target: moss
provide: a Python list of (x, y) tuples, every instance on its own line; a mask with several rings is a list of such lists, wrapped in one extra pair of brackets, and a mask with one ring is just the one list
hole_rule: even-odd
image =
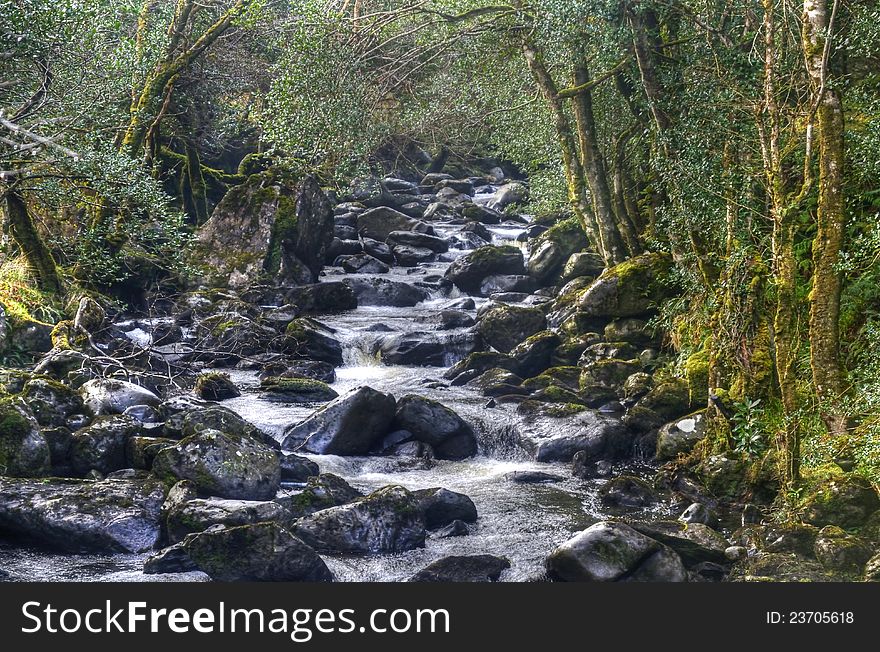
[(298, 222), (296, 200), (288, 194), (282, 193), (278, 198), (278, 206), (268, 248), (268, 254), (264, 261), (264, 271), (271, 276), (277, 274), (282, 263), (284, 243), (288, 243), (296, 239)]
[(707, 351), (703, 349), (687, 357), (684, 365), (685, 379), (687, 383), (690, 405), (693, 408), (704, 406), (708, 400), (709, 366), (709, 360)]
[(288, 378), (271, 377), (264, 379), (261, 383), (261, 388), (270, 391), (284, 393), (308, 393), (328, 391), (333, 391), (326, 383), (318, 380), (306, 378)]
[(544, 389), (553, 385), (561, 386), (571, 390), (576, 390), (579, 386), (579, 380), (581, 369), (575, 366), (558, 366), (548, 369), (538, 376), (525, 380), (522, 384), (523, 387), (532, 390)]
[(550, 385), (532, 396), (533, 399), (551, 403), (560, 403), (584, 405), (583, 400), (576, 394), (570, 390), (554, 385)]

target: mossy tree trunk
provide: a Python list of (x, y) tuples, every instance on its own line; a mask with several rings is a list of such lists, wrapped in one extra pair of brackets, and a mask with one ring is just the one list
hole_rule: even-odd
[(846, 390), (839, 348), (839, 329), (841, 286), (841, 275), (837, 268), (844, 236), (843, 168), (845, 164), (843, 108), (839, 91), (830, 85), (828, 59), (830, 54), (832, 19), (827, 0), (804, 0), (802, 38), (806, 65), (811, 81), (818, 133), (818, 202), (816, 216), (816, 232), (812, 249), (813, 270), (812, 285), (809, 297), (810, 307), (809, 333), (813, 382), (827, 429), (833, 434), (843, 434), (846, 429), (846, 418), (839, 406), (841, 397)]
[(191, 213), (196, 224), (200, 225), (208, 220), (207, 189), (205, 179), (203, 174), (200, 156), (194, 145), (188, 142), (185, 146), (186, 154), (186, 164), (185, 177), (187, 181), (189, 202), (188, 202)]
[(25, 259), (29, 270), (34, 277), (40, 289), (51, 294), (60, 294), (62, 287), (62, 282), (53, 256), (45, 244), (34, 223), (24, 199), (15, 189), (8, 189), (3, 195), (3, 204), (10, 233)]

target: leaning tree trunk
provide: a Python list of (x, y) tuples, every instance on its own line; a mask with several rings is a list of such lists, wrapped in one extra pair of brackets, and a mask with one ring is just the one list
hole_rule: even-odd
[(816, 230), (812, 251), (813, 275), (810, 296), (810, 317), (809, 332), (812, 375), (816, 393), (821, 405), (823, 419), (831, 434), (842, 434), (846, 429), (846, 416), (840, 408), (840, 398), (845, 393), (844, 374), (840, 359), (839, 332), (841, 277), (838, 267), (844, 234), (843, 170), (845, 162), (844, 139), (844, 116), (839, 92), (828, 85), (828, 61), (831, 21), (826, 0), (804, 0), (802, 37), (806, 66), (811, 78), (818, 131), (818, 152), (819, 176)]
[(8, 190), (5, 194), (4, 207), (11, 235), (24, 257), (29, 270), (34, 277), (40, 289), (51, 294), (58, 294), (62, 289), (62, 282), (54, 259), (39, 233), (30, 215), (25, 201), (16, 190)]

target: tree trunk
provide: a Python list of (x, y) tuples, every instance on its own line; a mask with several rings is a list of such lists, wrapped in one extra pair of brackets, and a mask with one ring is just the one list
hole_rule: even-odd
[(39, 233), (30, 215), (24, 200), (15, 190), (8, 190), (5, 194), (4, 207), (11, 235), (24, 257), (30, 272), (34, 277), (40, 289), (51, 294), (59, 294), (62, 289), (62, 282), (54, 259)]
[(840, 95), (836, 89), (828, 87), (828, 64), (830, 19), (827, 0), (804, 0), (802, 38), (806, 65), (811, 79), (818, 130), (818, 154), (819, 176), (816, 230), (812, 251), (813, 267), (812, 289), (809, 296), (810, 306), (809, 334), (813, 382), (826, 426), (833, 435), (846, 432), (846, 417), (839, 408), (840, 399), (845, 392), (844, 375), (839, 353), (839, 330), (841, 279), (837, 268), (844, 235), (843, 169), (845, 162), (844, 139), (844, 117)]
[(197, 150), (190, 142), (185, 145), (186, 157), (186, 175), (189, 192), (192, 215), (196, 225), (203, 225), (208, 220), (207, 195), (205, 180), (202, 171), (200, 156)]

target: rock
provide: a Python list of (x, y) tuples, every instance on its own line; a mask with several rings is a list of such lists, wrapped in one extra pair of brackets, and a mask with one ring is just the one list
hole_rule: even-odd
[(232, 380), (228, 374), (217, 372), (209, 372), (200, 374), (196, 381), (194, 392), (196, 396), (204, 400), (213, 401), (221, 401), (241, 396), (241, 392)]
[(820, 484), (807, 493), (803, 501), (803, 521), (816, 526), (834, 525), (844, 528), (854, 528), (863, 525), (871, 515), (880, 508), (880, 500), (875, 489), (868, 483), (854, 475), (841, 474), (837, 477)]
[(602, 504), (608, 507), (625, 508), (637, 508), (646, 507), (658, 502), (659, 496), (650, 484), (638, 478), (630, 476), (620, 476), (611, 480), (600, 489), (600, 497)]
[(306, 482), (310, 477), (319, 475), (319, 468), (317, 464), (305, 457), (290, 453), (285, 453), (280, 456), (281, 481)]
[(407, 231), (393, 231), (389, 233), (384, 242), (393, 249), (399, 246), (413, 247), (423, 249), (427, 249), (433, 253), (446, 253), (449, 249), (448, 242), (444, 239), (436, 236), (405, 230)]
[(557, 475), (540, 471), (528, 470), (520, 470), (506, 473), (504, 478), (516, 484), (533, 484), (556, 483), (565, 480), (562, 476)]
[(234, 527), (217, 526), (204, 532), (189, 535), (184, 541), (182, 546), (196, 566), (216, 581), (302, 581), (306, 582), (323, 581), (332, 581), (332, 574), (314, 550), (276, 523), (258, 523)]
[(292, 531), (305, 542), (320, 551), (339, 553), (363, 553), (400, 552), (423, 547), (425, 540), (425, 525), (414, 494), (399, 486), (388, 486), (352, 503), (322, 510), (298, 520)]
[(631, 407), (637, 403), (639, 399), (643, 398), (654, 386), (654, 380), (652, 375), (645, 372), (637, 372), (628, 377), (624, 383), (623, 387), (624, 403), (627, 407)]
[(502, 211), (507, 207), (514, 204), (522, 204), (528, 201), (529, 196), (529, 192), (528, 188), (525, 184), (517, 182), (509, 182), (498, 189), (488, 203), (488, 206), (494, 210)]
[(341, 344), (332, 336), (332, 331), (318, 321), (308, 318), (298, 318), (291, 322), (286, 329), (287, 348), (292, 355), (305, 359), (322, 361), (337, 366), (342, 365), (343, 361)]
[(433, 260), (435, 256), (434, 252), (430, 249), (410, 246), (406, 245), (396, 245), (392, 250), (396, 264), (402, 267), (416, 267), (421, 264), (429, 262)]
[(864, 580), (868, 582), (880, 582), (880, 553), (876, 554), (869, 560), (865, 566), (864, 576)]
[(473, 502), (468, 496), (442, 488), (431, 488), (412, 492), (427, 529), (432, 530), (446, 526), (457, 520), (469, 523), (475, 522), (478, 516), (476, 508)]
[(429, 292), (408, 283), (381, 278), (349, 278), (344, 281), (349, 285), (357, 298), (359, 306), (378, 306), (411, 307), (429, 298)]
[(301, 403), (324, 402), (332, 400), (339, 396), (337, 392), (325, 383), (318, 380), (303, 378), (284, 378), (270, 377), (262, 380), (260, 386), (261, 390), (267, 393), (267, 398), (290, 403)]
[(438, 330), (449, 330), (463, 328), (468, 328), (476, 324), (475, 320), (468, 314), (459, 310), (445, 309), (429, 315), (418, 317), (414, 320), (420, 323), (432, 325)]
[(455, 260), (446, 271), (445, 277), (463, 291), (473, 294), (479, 294), (481, 284), (486, 277), (494, 275), (522, 275), (524, 271), (522, 251), (512, 246), (497, 247), (492, 245), (487, 245)]
[(431, 233), (431, 227), (424, 222), (411, 218), (400, 212), (386, 206), (381, 206), (369, 210), (358, 216), (357, 225), (358, 232), (361, 236), (383, 242), (387, 239), (390, 233), (397, 231), (410, 231), (422, 233)]
[(713, 528), (717, 526), (719, 521), (718, 517), (712, 509), (701, 503), (696, 502), (689, 505), (680, 516), (679, 520), (685, 523), (690, 524), (696, 523), (706, 525)]
[(128, 408), (123, 412), (123, 416), (130, 417), (142, 424), (158, 424), (162, 421), (156, 408), (145, 405), (139, 406), (132, 406)]
[(554, 550), (546, 560), (547, 572), (552, 579), (563, 581), (656, 581), (679, 582), (687, 581), (687, 573), (681, 560), (674, 551), (622, 523), (600, 522), (583, 531)]
[(300, 518), (328, 508), (346, 504), (363, 497), (362, 493), (348, 484), (345, 480), (338, 476), (330, 473), (309, 477), (305, 488), (286, 492), (274, 500), (286, 509), (293, 518)]
[(160, 398), (152, 392), (140, 386), (130, 382), (114, 379), (96, 379), (86, 382), (80, 389), (80, 393), (87, 408), (96, 415), (121, 414), (129, 407), (140, 405), (159, 406)]
[(260, 374), (260, 380), (272, 377), (279, 378), (303, 378), (317, 380), (328, 384), (336, 381), (335, 367), (329, 363), (321, 361), (295, 360), (287, 362), (267, 365)]
[(460, 375), (470, 372), (476, 372), (472, 378), (493, 369), (502, 369), (513, 372), (517, 372), (517, 364), (515, 360), (508, 355), (495, 352), (476, 352), (469, 355), (451, 367), (445, 372), (443, 377), (448, 380), (456, 379)]
[(341, 266), (346, 273), (357, 274), (384, 274), (389, 272), (390, 268), (386, 264), (367, 254), (356, 254), (340, 256), (334, 261), (334, 265)]
[[(514, 395), (528, 395), (530, 390), (521, 386), (524, 380), (514, 373), (501, 369), (492, 369), (467, 381), (467, 385), (480, 389), (483, 395), (495, 397)], [(471, 372), (465, 372), (456, 378), (452, 384), (457, 385), (460, 378), (467, 376)]]
[(691, 523), (687, 524), (676, 521), (658, 521), (654, 522), (628, 522), (633, 529), (669, 547), (677, 553), (685, 565), (690, 567), (702, 562), (725, 563), (727, 559), (725, 552), (730, 544), (722, 535), (705, 525), (697, 523)]
[(410, 578), (408, 582), (494, 582), (498, 580), (502, 572), (510, 567), (510, 562), (505, 558), (489, 555), (468, 555), (466, 556), (452, 556), (444, 557), (433, 562)]
[[(279, 450), (280, 446), (272, 437), (258, 429), (230, 409), (220, 406), (197, 407), (197, 406), (180, 414), (180, 429), (175, 434), (181, 437), (186, 437), (210, 430), (218, 430), (235, 436), (255, 439), (267, 447)], [(165, 430), (169, 429), (170, 420), (165, 423)]]
[(143, 571), (145, 575), (157, 574), (184, 573), (199, 570), (195, 563), (191, 560), (181, 542), (168, 547), (164, 548), (147, 559), (144, 564)]
[(643, 432), (658, 428), (668, 421), (678, 418), (688, 413), (690, 406), (688, 391), (685, 381), (675, 378), (656, 385), (629, 410), (624, 420), (627, 425), (633, 429)]
[(81, 396), (74, 390), (66, 385), (45, 379), (37, 378), (27, 382), (22, 389), (22, 396), (38, 424), (43, 428), (66, 426), (70, 417), (83, 413), (85, 409)]
[(564, 265), (561, 277), (561, 280), (566, 283), (576, 278), (583, 277), (595, 278), (601, 274), (604, 270), (604, 262), (601, 256), (597, 253), (580, 251), (571, 254)]
[(50, 471), (50, 447), (41, 431), (39, 424), (25, 402), (17, 398), (7, 398), (0, 401), (0, 475), (19, 477), (36, 477), (48, 475)]
[(334, 227), (334, 238), (343, 240), (356, 239), (357, 237), (357, 231), (355, 227), (342, 224), (337, 222)]
[(546, 320), (541, 309), (507, 305), (497, 305), (487, 310), (478, 319), (477, 330), (486, 343), (502, 353), (508, 353), (517, 345), (533, 335), (546, 328)]
[(197, 232), (194, 255), (210, 269), (209, 282), (224, 286), (244, 287), (266, 276), (282, 283), (297, 284), (315, 282), (333, 237), (334, 223), (331, 205), (314, 176), (307, 176), (296, 184), (270, 171), (252, 175), (242, 184), (232, 187), (215, 208), (210, 218)]
[(354, 309), (358, 306), (358, 301), (355, 295), (347, 284), (340, 281), (325, 281), (318, 283), (303, 285), (288, 289), (285, 294), (285, 299), (296, 306), (301, 314), (312, 313), (331, 313)]
[(166, 446), (172, 446), (176, 444), (175, 440), (162, 437), (158, 437), (140, 436), (136, 435), (129, 438), (126, 443), (125, 456), (126, 464), (134, 469), (151, 470), (156, 454)]
[(522, 293), (527, 294), (532, 292), (537, 289), (533, 278), (525, 275), (496, 275), (489, 275), (481, 282), (478, 295), (486, 297), (501, 293)]
[(466, 536), (470, 534), (470, 529), (464, 521), (457, 519), (447, 525), (434, 532), (432, 536), (437, 539), (452, 538), (462, 536)]
[(578, 306), (581, 311), (591, 316), (613, 318), (641, 316), (652, 312), (662, 300), (669, 297), (669, 290), (658, 283), (659, 279), (664, 275), (671, 265), (671, 261), (668, 255), (659, 253), (646, 253), (631, 259), (607, 270), (598, 278), (579, 296)]
[(689, 453), (699, 441), (705, 437), (706, 431), (705, 410), (702, 410), (665, 425), (660, 429), (657, 442), (656, 453), (657, 460), (674, 460), (678, 455)]
[(572, 255), (585, 249), (589, 244), (583, 229), (575, 218), (561, 221), (539, 236), (531, 243), (530, 248), (531, 253), (528, 266), (529, 273), (542, 285), (548, 285), (557, 281), (561, 275), (566, 264)]
[(657, 344), (658, 339), (655, 334), (653, 328), (649, 326), (647, 322), (641, 319), (630, 318), (616, 320), (611, 322), (605, 327), (604, 332), (605, 339), (610, 342), (627, 342), (643, 348), (650, 345)]
[(8, 340), (10, 348), (14, 349), (26, 354), (35, 355), (45, 354), (53, 349), (52, 333), (53, 329), (52, 325), (25, 319), (20, 321), (12, 331)]
[(449, 188), (457, 193), (472, 196), (475, 194), (473, 183), (469, 180), (465, 179), (458, 180), (454, 179), (444, 179), (439, 181), (435, 184), (435, 188), (439, 191), (445, 188)]
[(438, 458), (458, 460), (475, 455), (477, 451), (476, 436), (472, 427), (451, 409), (437, 402), (411, 393), (398, 400), (394, 424), (395, 428), (408, 431), (412, 434), (414, 439), (431, 445)]
[[(501, 223), (503, 216), (500, 212), (492, 208), (478, 204), (472, 203), (468, 203), (463, 206), (462, 211), (462, 215), (467, 219), (479, 224), (495, 225)], [(485, 240), (491, 240), (491, 237), (484, 237)], [(480, 233), (475, 231), (478, 235)]]
[[(754, 466), (741, 456), (731, 453), (705, 456), (696, 468), (697, 478), (711, 494), (719, 498), (741, 502), (748, 500), (759, 503), (771, 503), (781, 487), (777, 471), (772, 464)], [(744, 519), (760, 518), (756, 506), (744, 507), (743, 515)]]
[(478, 335), (472, 332), (432, 333), (409, 332), (391, 335), (379, 340), (377, 352), (384, 364), (393, 365), (445, 366), (456, 362), (471, 353), (482, 348), (482, 342)]
[(105, 475), (113, 471), (128, 467), (126, 455), (129, 440), (133, 437), (143, 434), (143, 428), (141, 424), (130, 417), (122, 415), (97, 417), (90, 425), (79, 430), (73, 434), (70, 447), (70, 463), (75, 473), (80, 476), (84, 476), (93, 470)]
[(867, 541), (861, 538), (847, 533), (839, 527), (833, 525), (829, 525), (822, 528), (815, 542), (814, 551), (816, 558), (822, 565), (828, 571), (850, 575), (862, 575), (866, 565), (873, 555), (873, 550)]
[(612, 390), (616, 396), (622, 393), (622, 388), (627, 378), (640, 369), (640, 363), (630, 360), (606, 359), (600, 359), (583, 365), (580, 380), (580, 388), (587, 395), (597, 390), (606, 389)]
[[(543, 330), (532, 335), (511, 350), (510, 355), (516, 361), (521, 377), (530, 378), (536, 376), (550, 367), (553, 354), (561, 342), (560, 338), (555, 332), (548, 330)], [(570, 389), (577, 389), (576, 386)]]
[(103, 553), (117, 552), (140, 553), (154, 548), (160, 539), (160, 510), (165, 497), (165, 487), (154, 479), (93, 481), (68, 479), (14, 479), (0, 476), (0, 531), (39, 542), (57, 549), (74, 552), (89, 551)]
[(153, 472), (159, 477), (170, 481), (174, 479), (187, 479), (193, 482), (200, 493), (226, 498), (248, 500), (267, 500), (274, 497), (280, 485), (280, 465), (277, 453), (259, 441), (248, 437), (208, 429), (184, 438), (175, 446), (165, 448), (158, 453), (153, 464)]
[(539, 436), (533, 436), (528, 430), (522, 434), (525, 447), (535, 451), (535, 460), (542, 462), (570, 462), (577, 452), (584, 451), (584, 463), (593, 463), (603, 460), (611, 461), (631, 458), (633, 453), (634, 433), (629, 432), (617, 419), (586, 411), (553, 427), (541, 432)]
[(203, 531), (214, 525), (236, 526), (271, 521), (284, 525), (291, 519), (289, 514), (278, 502), (268, 501), (235, 500), (216, 498), (189, 500), (168, 512), (166, 522), (169, 542), (174, 543), (180, 542), (189, 534)]
[(390, 265), (394, 263), (394, 258), (390, 247), (386, 243), (369, 238), (362, 238), (363, 248), (364, 252), (385, 263)]
[(322, 407), (305, 420), (286, 429), (281, 447), (288, 450), (303, 449), (314, 453), (344, 455), (365, 455), (388, 433), (395, 416), (396, 401), (393, 397), (367, 387), (360, 387)]

